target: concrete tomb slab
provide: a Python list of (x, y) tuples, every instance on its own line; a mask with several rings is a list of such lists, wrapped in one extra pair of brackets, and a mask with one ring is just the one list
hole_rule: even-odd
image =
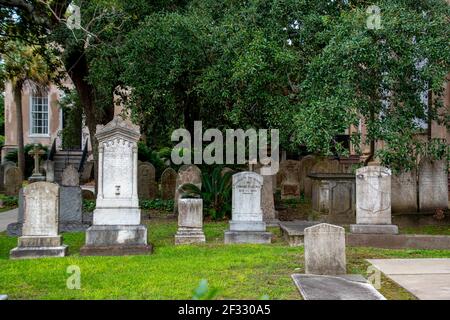
[(379, 293), (362, 275), (341, 275), (337, 276), (317, 275), (295, 274), (291, 276), (299, 291), (305, 300), (386, 300), (384, 296)]

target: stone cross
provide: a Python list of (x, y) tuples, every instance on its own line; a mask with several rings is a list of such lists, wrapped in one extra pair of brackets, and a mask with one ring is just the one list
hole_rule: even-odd
[(34, 166), (33, 175), (41, 175), (39, 167), (39, 162), (40, 156), (44, 155), (45, 153), (46, 152), (39, 148), (38, 144), (35, 144), (32, 150), (29, 151), (29, 155), (33, 156), (34, 160)]

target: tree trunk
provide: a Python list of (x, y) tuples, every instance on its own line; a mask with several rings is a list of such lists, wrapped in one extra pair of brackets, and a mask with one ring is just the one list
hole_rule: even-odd
[(18, 81), (13, 88), (14, 99), (16, 106), (16, 114), (17, 130), (18, 160), (18, 167), (21, 171), (22, 175), (22, 178), (25, 178), (25, 160), (24, 147), (23, 128), (23, 124), (22, 101), (22, 91), (23, 83), (20, 81)]
[[(97, 119), (94, 101), (94, 88), (85, 80), (88, 75), (88, 68), (86, 59), (82, 52), (78, 52), (66, 60), (66, 67), (71, 66), (68, 73), (76, 89), (81, 101), (83, 111), (86, 117), (86, 124), (89, 130), (91, 144), (94, 161), (94, 176), (96, 183), (96, 192), (97, 190), (98, 166), (98, 143), (95, 137), (96, 131)], [(81, 55), (81, 59), (77, 57)]]

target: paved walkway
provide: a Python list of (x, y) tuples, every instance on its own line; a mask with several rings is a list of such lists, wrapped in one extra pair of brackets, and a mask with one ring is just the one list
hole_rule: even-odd
[(401, 286), (421, 300), (450, 300), (450, 259), (443, 259), (369, 259), (368, 261), (392, 280)]
[(2, 232), (6, 230), (8, 224), (15, 222), (17, 222), (18, 210), (17, 208), (15, 209), (4, 212), (0, 212), (0, 232)]

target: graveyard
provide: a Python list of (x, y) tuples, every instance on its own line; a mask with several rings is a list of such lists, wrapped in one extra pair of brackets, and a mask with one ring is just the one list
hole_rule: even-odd
[(191, 301), (213, 300), (226, 306), (234, 301), (259, 301), (288, 302), (297, 309), (299, 300), (341, 300), (364, 301), (389, 300), (450, 300), (450, 51), (448, 47), (450, 0), (382, 1), (372, 4), (365, 1), (230, 0), (112, 1), (2, 1), (0, 11), (0, 300), (10, 300), (186, 300), (178, 314), (196, 313)]

